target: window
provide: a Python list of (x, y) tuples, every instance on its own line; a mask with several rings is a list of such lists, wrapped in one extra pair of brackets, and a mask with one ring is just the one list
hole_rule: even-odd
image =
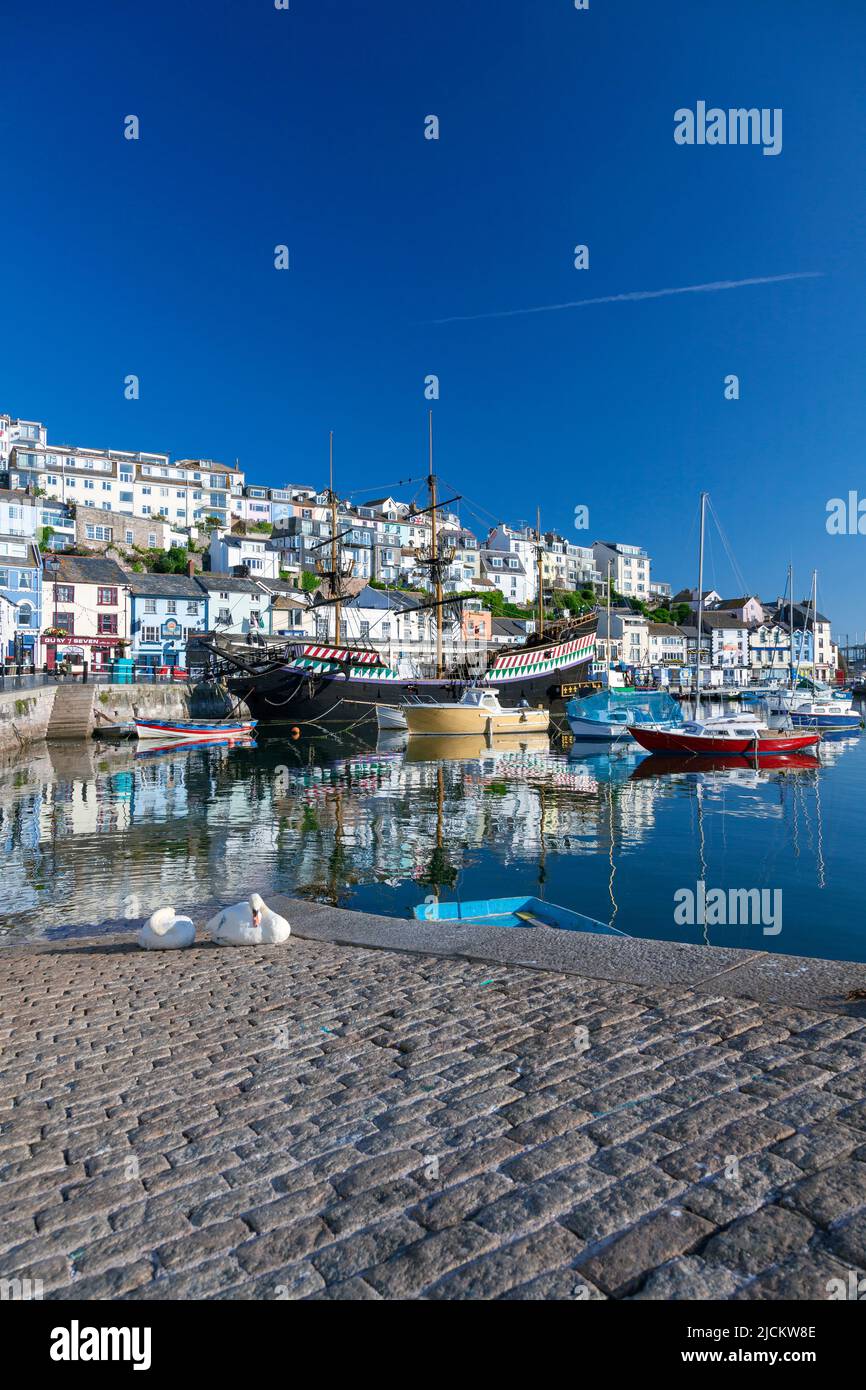
[(217, 620), (220, 625), (230, 625), (231, 621), (231, 614), (230, 609), (226, 607), (221, 607), (218, 612), (218, 616)]
[(144, 610), (146, 614), (155, 614), (157, 610), (156, 600), (152, 598), (146, 598), (144, 606)]
[(9, 586), (9, 573), (8, 569), (4, 567), (5, 568), (0, 568), (0, 588), (4, 588)]
[(129, 483), (133, 482), (133, 471), (131, 467), (122, 466), (119, 471), (119, 481), (123, 483)]
[(84, 479), (84, 485), (85, 489), (94, 490), (95, 484), (92, 479)]
[(32, 626), (32, 610), (29, 604), (25, 603), (19, 605), (17, 611), (16, 622), (18, 627), (23, 628)]
[(125, 532), (125, 542), (129, 545), (133, 544), (134, 540), (134, 531), (128, 528)]
[(134, 499), (134, 495), (132, 491), (124, 490), (119, 491), (119, 500), (121, 504), (124, 503), (131, 504)]
[(18, 577), (18, 585), (19, 589), (28, 590), (33, 590), (33, 576), (27, 571), (20, 571)]
[(74, 603), (74, 586), (57, 584), (55, 590), (55, 603)]
[(157, 536), (155, 532), (148, 532), (148, 541), (147, 543), (149, 548), (154, 548), (157, 543)]
[(188, 601), (186, 607), (186, 611), (188, 615), (198, 616), (198, 601)]
[(370, 625), (369, 621), (362, 621), (360, 624), (360, 636), (362, 640), (367, 640), (370, 635)]
[(142, 626), (142, 633), (141, 640), (145, 643), (158, 643), (159, 639), (159, 629), (154, 626)]
[(118, 619), (116, 614), (98, 614), (97, 620), (98, 624), (98, 633), (101, 635), (117, 635), (118, 629)]
[(152, 493), (152, 488), (148, 486), (143, 486), (141, 490), (143, 495), (150, 496)]
[[(148, 505), (142, 505), (142, 514), (145, 516), (149, 516), (151, 513), (151, 507)], [(155, 537), (153, 543), (155, 546)], [(151, 544), (150, 540), (148, 544)]]
[(64, 630), (68, 633), (72, 633), (74, 629), (74, 611), (61, 611), (57, 610), (56, 614), (52, 625)]
[(175, 600), (166, 600), (166, 612), (169, 614), (176, 614), (177, 610), (177, 604)]
[(117, 587), (99, 587), (97, 601), (99, 606), (117, 606)]
[(113, 528), (109, 526), (96, 525), (87, 523), (85, 527), (86, 537), (89, 540), (110, 542), (113, 538)]
[(107, 481), (102, 481), (102, 491), (110, 491), (112, 487), (112, 483)]

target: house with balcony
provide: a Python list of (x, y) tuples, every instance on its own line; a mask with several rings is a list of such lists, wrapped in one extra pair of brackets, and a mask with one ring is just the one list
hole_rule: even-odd
[(131, 599), (130, 606), (131, 654), (137, 666), (152, 668), (168, 667), (187, 669), (187, 644), (205, 632), (206, 594), (194, 577), (174, 574), (131, 574), (127, 575)]
[(647, 666), (662, 684), (670, 684), (671, 675), (686, 665), (687, 659), (686, 635), (683, 629), (673, 624), (649, 622), (647, 626)]
[(39, 636), (42, 623), (42, 559), (37, 544), (30, 536), (0, 534), (0, 595), (8, 601), (14, 610), (14, 626), (2, 657), (7, 662), (39, 664), (41, 657)]
[(42, 638), (45, 662), (51, 668), (64, 659), (88, 664), (96, 672), (113, 659), (128, 654), (131, 604), (128, 582), (131, 576), (113, 560), (98, 556), (70, 556), (61, 552), (45, 556), (43, 587), (43, 625)]
[(609, 565), (612, 583), (616, 592), (628, 598), (648, 600), (651, 592), (651, 560), (646, 550), (638, 546), (620, 542), (599, 541), (592, 544), (596, 568), (606, 581)]

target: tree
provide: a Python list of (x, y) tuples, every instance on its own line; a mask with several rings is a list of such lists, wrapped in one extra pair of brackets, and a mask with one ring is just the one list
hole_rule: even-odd
[(319, 576), (312, 572), (306, 570), (302, 572), (301, 586), (303, 591), (307, 593), (313, 592), (320, 584), (320, 580)]

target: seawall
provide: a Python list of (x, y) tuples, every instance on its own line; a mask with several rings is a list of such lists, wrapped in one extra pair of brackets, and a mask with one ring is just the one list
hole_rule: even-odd
[(14, 752), (27, 744), (43, 740), (88, 738), (100, 724), (129, 721), (136, 714), (189, 717), (190, 691), (184, 686), (127, 686), (95, 684), (61, 683), (31, 689), (0, 691), (0, 753)]

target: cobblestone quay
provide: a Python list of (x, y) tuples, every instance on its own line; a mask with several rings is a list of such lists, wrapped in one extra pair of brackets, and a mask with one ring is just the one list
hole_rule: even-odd
[(844, 1296), (866, 1267), (866, 1023), (863, 1003), (820, 1008), (735, 996), (708, 985), (630, 983), (571, 972), (294, 936), (287, 947), (231, 951), (204, 944), (185, 952), (141, 952), (125, 937), (78, 940), (0, 952), (3, 1066), (0, 1088), (0, 1280), (40, 1280), (45, 1299), (415, 1299), (822, 1299)]

